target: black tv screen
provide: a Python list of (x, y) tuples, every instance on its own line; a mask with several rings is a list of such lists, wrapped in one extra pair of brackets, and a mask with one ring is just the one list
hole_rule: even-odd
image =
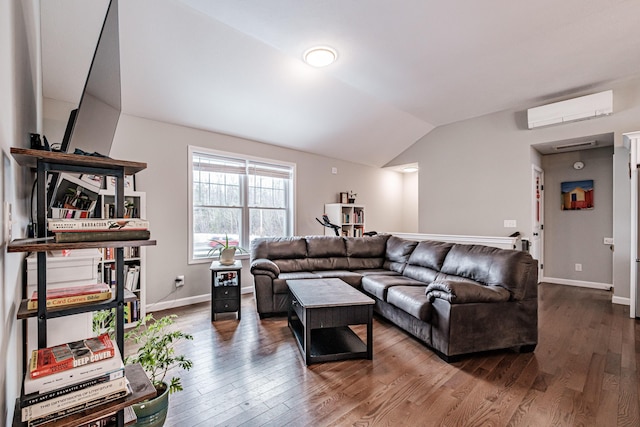
[(96, 152), (108, 156), (110, 152), (121, 109), (120, 51), (119, 46), (118, 0), (111, 0), (106, 15), (94, 54), (77, 112), (71, 113), (65, 134), (61, 146), (61, 151), (72, 154), (76, 148), (88, 153)]

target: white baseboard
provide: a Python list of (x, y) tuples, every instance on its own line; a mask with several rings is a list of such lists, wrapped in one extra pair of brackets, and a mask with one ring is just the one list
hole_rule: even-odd
[[(193, 296), (185, 298), (177, 299), (170, 301), (148, 304), (146, 308), (147, 313), (157, 311), (165, 310), (194, 304), (211, 300), (211, 294), (208, 293), (203, 295)], [(245, 294), (254, 292), (252, 287), (243, 287), (241, 290), (241, 294)]]
[(612, 303), (615, 304), (630, 306), (630, 298), (613, 296), (615, 297), (612, 298)]
[(595, 289), (606, 290), (610, 290), (614, 287), (612, 284), (593, 282), (582, 281), (566, 279), (546, 277), (544, 277), (539, 281), (550, 283), (564, 285), (582, 287)]

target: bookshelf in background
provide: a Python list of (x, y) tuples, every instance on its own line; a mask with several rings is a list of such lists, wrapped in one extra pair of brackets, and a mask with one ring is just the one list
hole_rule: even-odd
[[(145, 307), (146, 301), (145, 288), (146, 268), (144, 247), (128, 247), (124, 249), (125, 275), (125, 289), (129, 290), (136, 296), (136, 300), (125, 303), (128, 307), (125, 327), (129, 326), (146, 315)], [(125, 187), (124, 218), (146, 218), (146, 193), (144, 192), (130, 190)], [(102, 189), (99, 193), (99, 198), (94, 211), (94, 217), (101, 218), (115, 218), (115, 193), (113, 189)], [(115, 283), (115, 248), (102, 248), (102, 258), (98, 271), (105, 283)]]
[[(341, 227), (340, 231), (341, 235), (349, 237), (363, 237), (365, 230), (365, 205), (333, 203), (331, 204), (325, 204), (325, 213), (328, 217), (331, 223)], [(325, 235), (334, 235), (333, 229), (329, 228), (324, 228)]]

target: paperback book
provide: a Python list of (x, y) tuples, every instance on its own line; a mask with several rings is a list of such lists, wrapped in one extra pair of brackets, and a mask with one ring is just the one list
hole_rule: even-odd
[[(49, 423), (79, 412), (91, 409), (109, 402), (117, 400), (131, 394), (131, 389), (126, 377), (101, 385), (103, 392), (95, 392), (96, 394), (105, 393), (95, 397), (80, 398), (68, 401), (68, 404), (63, 404), (63, 409), (58, 409), (53, 412), (49, 412), (43, 415), (32, 417), (27, 420), (27, 426), (33, 427)], [(124, 389), (119, 386), (124, 382)], [(111, 383), (116, 383), (112, 387)]]
[[(46, 305), (48, 308), (68, 306), (106, 300), (110, 299), (112, 295), (112, 291), (109, 285), (105, 283), (87, 285), (66, 287), (62, 288), (48, 289), (46, 293)], [(27, 309), (37, 309), (38, 301), (38, 292), (34, 291), (27, 304)]]
[(26, 394), (20, 398), (20, 407), (23, 408), (51, 400), (75, 392), (123, 377), (124, 375), (124, 364), (121, 362), (121, 366), (116, 370), (108, 372), (102, 375), (84, 380), (53, 390), (47, 392)]
[(107, 219), (90, 218), (86, 219), (48, 219), (48, 230), (54, 232), (63, 232), (102, 231), (135, 230), (148, 230), (149, 226), (149, 222), (145, 219), (131, 218), (113, 218)]
[(62, 371), (67, 370), (113, 357), (115, 352), (113, 343), (106, 332), (100, 336), (72, 342), (61, 345), (35, 350), (32, 353), (30, 368), (30, 374), (31, 378), (35, 378), (52, 374)]
[[(29, 375), (26, 375), (24, 381), (24, 395), (42, 394), (67, 387), (78, 383), (104, 375), (122, 368), (123, 364), (118, 350), (116, 349), (114, 357), (79, 367), (55, 373), (50, 375), (33, 378)], [(113, 344), (114, 348), (118, 347)]]
[(116, 230), (112, 231), (104, 231), (62, 232), (55, 232), (55, 243), (61, 243), (89, 242), (110, 241), (144, 240), (150, 239), (150, 232), (147, 230)]
[(22, 421), (27, 421), (47, 416), (53, 414), (61, 414), (63, 411), (68, 414), (71, 410), (95, 401), (102, 398), (116, 394), (120, 394), (119, 398), (127, 392), (126, 383), (126, 378), (123, 376), (110, 381), (104, 382), (93, 386), (44, 401), (27, 406), (21, 409)]

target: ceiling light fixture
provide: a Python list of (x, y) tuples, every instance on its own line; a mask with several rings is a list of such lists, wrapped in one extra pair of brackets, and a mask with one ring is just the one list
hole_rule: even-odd
[(403, 172), (408, 173), (417, 172), (419, 170), (418, 167), (407, 167), (403, 169)]
[(310, 65), (316, 67), (323, 67), (327, 66), (336, 61), (337, 57), (337, 53), (335, 49), (327, 46), (318, 46), (312, 48), (305, 51), (303, 57), (305, 62)]

